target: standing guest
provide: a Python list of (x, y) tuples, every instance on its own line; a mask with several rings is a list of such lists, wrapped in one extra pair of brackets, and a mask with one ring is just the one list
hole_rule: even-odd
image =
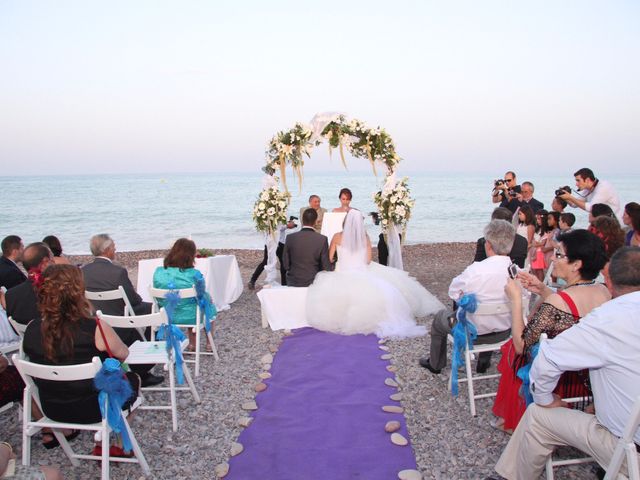
[(352, 192), (347, 188), (342, 188), (339, 193), (339, 198), (341, 206), (333, 209), (332, 212), (343, 212), (347, 213), (351, 209), (350, 205), (352, 198)]
[(300, 219), (307, 208), (313, 208), (317, 213), (318, 217), (314, 225), (314, 229), (317, 233), (321, 233), (323, 218), (325, 212), (326, 214), (326, 209), (321, 207), (321, 198), (317, 195), (311, 195), (309, 198), (309, 203), (308, 207), (301, 207), (299, 214)]
[(566, 212), (560, 215), (559, 226), (562, 233), (566, 233), (571, 230), (576, 220), (574, 213)]
[[(518, 273), (518, 281), (508, 280), (506, 291), (512, 306), (512, 339), (501, 348), (502, 357), (498, 366), (501, 375), (493, 412), (500, 419), (497, 423), (500, 429), (511, 430), (516, 427), (526, 408), (524, 400), (519, 393), (522, 382), (516, 375), (517, 367), (529, 363), (530, 348), (538, 342), (543, 332), (552, 338), (578, 322), (581, 317), (610, 299), (610, 293), (604, 285), (594, 282), (606, 261), (604, 244), (598, 237), (585, 230), (576, 230), (560, 236), (560, 242), (554, 256), (553, 265), (554, 276), (564, 280), (566, 285), (561, 292), (555, 293), (534, 276), (525, 272)], [(522, 312), (522, 290), (521, 286), (541, 297), (543, 302), (535, 312), (526, 325)], [(588, 393), (583, 386), (583, 379), (575, 374), (561, 385), (563, 393), (568, 393), (567, 397), (577, 397)]]
[(616, 219), (617, 220), (615, 214), (611, 208), (611, 207), (606, 204), (594, 204), (589, 214), (588, 219), (591, 226), (596, 218), (604, 216)]
[(623, 222), (629, 229), (625, 236), (625, 246), (640, 246), (640, 205), (635, 202), (631, 202), (625, 205), (625, 209), (623, 217)]
[(28, 280), (8, 290), (5, 295), (5, 308), (8, 316), (10, 316), (17, 322), (26, 325), (34, 319), (41, 317), (37, 305), (37, 291), (42, 282), (42, 276), (44, 271), (49, 265), (53, 263), (53, 255), (46, 243), (38, 242), (29, 245), (24, 249), (23, 258), (23, 265), (28, 272)]
[[(494, 469), (506, 479), (535, 479), (541, 476), (547, 460), (556, 447), (566, 445), (574, 447), (586, 453), (603, 466), (608, 466), (619, 439), (622, 435), (636, 399), (640, 396), (640, 328), (640, 247), (623, 247), (612, 257), (610, 268), (613, 299), (590, 312), (577, 324), (541, 346), (530, 373), (531, 389), (535, 403), (529, 406)], [(566, 404), (553, 393), (563, 372), (588, 369), (596, 413), (591, 413), (565, 408)], [(640, 430), (634, 433), (635, 444), (640, 445)], [(623, 461), (622, 474), (627, 475), (626, 462)]]
[(4, 238), (1, 243), (2, 255), (0, 258), (0, 287), (5, 287), (7, 290), (25, 281), (27, 278), (18, 266), (17, 263), (22, 260), (22, 255), (24, 248), (21, 238), (15, 235), (11, 235)]
[(518, 209), (517, 213), (518, 223), (516, 229), (516, 234), (523, 236), (527, 240), (528, 248), (532, 245), (536, 228), (536, 219), (533, 211), (529, 205), (524, 205)]
[[(528, 250), (528, 243), (526, 238), (519, 234), (516, 234), (513, 246), (509, 255), (512, 261), (517, 264), (520, 268), (524, 268), (525, 263)], [(473, 262), (479, 262), (484, 260), (487, 258), (485, 248), (485, 240), (483, 236), (477, 240), (475, 256)], [(499, 219), (511, 222), (512, 218), (512, 214), (511, 211), (503, 207), (497, 207), (492, 213), (491, 220)]]
[(553, 198), (551, 205), (552, 211), (563, 213), (567, 205), (567, 202), (563, 199), (557, 196)]
[[(280, 235), (276, 253), (280, 266), (281, 281), (281, 285), (286, 286), (286, 271), (283, 265), (283, 254), (286, 237), (290, 230), (297, 227), (293, 220), (289, 220), (286, 225), (281, 225), (279, 228)], [(265, 245), (263, 252), (263, 258), (261, 262), (254, 271), (248, 283), (249, 290), (255, 290), (255, 284), (262, 273), (268, 261), (268, 255), (267, 246)]]
[[(475, 262), (470, 265), (459, 275), (452, 280), (448, 293), (450, 298), (457, 302), (466, 294), (475, 294), (478, 304), (496, 304), (509, 303), (504, 289), (508, 278), (508, 270), (511, 260), (508, 255), (512, 248), (516, 233), (512, 224), (503, 220), (492, 220), (484, 229), (485, 246), (487, 258), (480, 262)], [(453, 310), (443, 309), (436, 313), (431, 328), (430, 358), (420, 358), (419, 364), (435, 374), (440, 374), (446, 364), (447, 352), (447, 338), (456, 322)], [(495, 343), (509, 338), (511, 323), (511, 316), (509, 312), (481, 318), (469, 313), (468, 318), (476, 326), (478, 335), (475, 344)], [(490, 365), (491, 352), (481, 352), (475, 369), (479, 373), (484, 373)]]
[(530, 247), (529, 251), (532, 273), (541, 280), (543, 280), (547, 265), (545, 261), (545, 256), (542, 250), (546, 243), (549, 236), (549, 229), (547, 221), (548, 213), (546, 210), (542, 209), (536, 212), (536, 227), (533, 241)]
[(283, 254), (283, 261), (287, 274), (287, 285), (294, 287), (307, 287), (312, 284), (317, 273), (322, 270), (327, 271), (331, 270), (327, 237), (316, 232), (313, 227), (317, 219), (317, 212), (309, 207), (302, 215), (302, 229), (298, 232), (288, 235)]
[(618, 195), (611, 184), (605, 180), (600, 180), (596, 178), (593, 171), (588, 168), (582, 168), (574, 173), (575, 183), (578, 190), (577, 197), (568, 192), (559, 196), (574, 207), (578, 207), (590, 213), (594, 204), (603, 203), (609, 205), (620, 222), (622, 221), (623, 212)]
[(504, 179), (502, 183), (498, 180), (494, 182), (494, 188), (492, 192), (492, 203), (500, 203), (499, 207), (510, 209), (513, 215), (521, 203), (517, 200), (517, 196), (521, 191), (521, 186), (517, 184), (516, 175), (513, 171), (509, 171), (504, 174)]
[(48, 245), (54, 257), (52, 261), (56, 264), (69, 264), (69, 260), (63, 255), (62, 251), (62, 247), (59, 239), (56, 236), (50, 235), (43, 238), (42, 242)]
[(559, 223), (560, 217), (560, 213), (556, 211), (548, 212), (547, 219), (548, 236), (545, 243), (542, 248), (542, 251), (545, 256), (545, 265), (550, 267), (552, 259), (553, 252), (557, 245), (558, 237), (560, 233)]
[[(108, 234), (97, 234), (90, 239), (90, 249), (95, 258), (93, 262), (85, 265), (81, 269), (86, 290), (95, 292), (115, 290), (122, 286), (136, 315), (142, 315), (151, 313), (151, 303), (142, 301), (141, 297), (135, 290), (129, 278), (126, 268), (115, 264), (116, 247), (115, 243)], [(155, 375), (149, 371), (154, 367), (150, 364), (131, 365), (131, 369), (140, 375), (143, 387), (157, 385), (163, 381), (163, 376)], [(122, 316), (125, 304), (123, 300), (111, 300), (107, 301), (92, 301), (95, 310), (99, 310), (108, 315)], [(138, 340), (142, 340), (138, 331), (130, 328), (115, 328), (116, 332), (128, 347)]]
[[(24, 352), (32, 362), (47, 365), (70, 365), (90, 363), (95, 355), (106, 360), (108, 348), (115, 358), (122, 362), (126, 359), (129, 353), (128, 348), (108, 324), (101, 322), (99, 329), (97, 319), (91, 316), (91, 305), (85, 297), (85, 288), (81, 272), (77, 267), (69, 265), (50, 265), (43, 274), (43, 281), (38, 293), (38, 306), (41, 318), (36, 319), (29, 324), (25, 332), (23, 343)], [(98, 393), (93, 386), (93, 379), (63, 382), (33, 379), (38, 387), (43, 413), (52, 420), (62, 422), (87, 424), (99, 422), (103, 419), (98, 402)], [(139, 376), (129, 372), (126, 379), (131, 383), (134, 394), (129, 402), (135, 399), (140, 382)]]
[(607, 258), (611, 258), (614, 253), (619, 249), (624, 246), (625, 237), (624, 233), (615, 217), (601, 216), (595, 219), (589, 230), (594, 233), (602, 239), (605, 245)]
[[(195, 268), (196, 245), (193, 241), (185, 238), (180, 238), (173, 245), (164, 260), (164, 265), (156, 269), (153, 276), (153, 288), (168, 289), (180, 289), (196, 287), (198, 298), (189, 298), (180, 300), (170, 319), (172, 323), (194, 325), (196, 324), (196, 315), (197, 307), (199, 303), (205, 304), (204, 313), (209, 320), (215, 319), (217, 312), (209, 294), (205, 290), (205, 282), (202, 273)], [(191, 327), (188, 331), (189, 341), (188, 351), (196, 351), (196, 335)], [(165, 303), (165, 299), (158, 299), (158, 304), (162, 307)], [(207, 349), (211, 352), (212, 346), (208, 345)]]
[(522, 183), (521, 190), (521, 194), (517, 195), (517, 199), (521, 205), (529, 205), (535, 213), (544, 208), (544, 204), (538, 200), (533, 197), (534, 190), (534, 186), (532, 182), (526, 181)]

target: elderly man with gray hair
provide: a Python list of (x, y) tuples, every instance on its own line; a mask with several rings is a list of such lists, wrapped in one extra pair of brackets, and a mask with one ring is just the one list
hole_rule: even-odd
[[(504, 289), (509, 277), (508, 268), (511, 263), (509, 256), (515, 237), (515, 229), (511, 223), (504, 220), (495, 219), (491, 221), (484, 229), (485, 248), (487, 257), (485, 260), (473, 263), (451, 281), (448, 293), (453, 302), (459, 301), (464, 294), (474, 294), (479, 304), (494, 304), (509, 303), (509, 299), (505, 293)], [(456, 321), (455, 312), (449, 308), (436, 313), (431, 328), (430, 358), (420, 359), (420, 365), (438, 375), (446, 364), (447, 350), (447, 337)], [(469, 314), (467, 318), (477, 327), (478, 335), (475, 344), (495, 343), (507, 339), (511, 332), (511, 317), (509, 312), (490, 317), (474, 318), (474, 314)], [(479, 355), (476, 371), (482, 374), (490, 366), (491, 352), (484, 352)]]
[[(97, 234), (90, 239), (90, 249), (95, 258), (93, 262), (85, 265), (81, 268), (85, 283), (86, 290), (96, 292), (114, 290), (122, 285), (136, 315), (151, 314), (151, 303), (143, 302), (141, 297), (135, 290), (129, 278), (126, 268), (113, 263), (115, 259), (116, 245), (112, 238), (107, 234)], [(111, 300), (109, 301), (92, 301), (95, 309), (109, 315), (123, 315), (124, 305), (123, 300)], [(134, 365), (131, 369), (141, 376), (142, 386), (152, 386), (162, 382), (163, 377), (152, 375), (149, 371), (154, 365)], [(136, 329), (114, 329), (127, 346), (140, 339)]]

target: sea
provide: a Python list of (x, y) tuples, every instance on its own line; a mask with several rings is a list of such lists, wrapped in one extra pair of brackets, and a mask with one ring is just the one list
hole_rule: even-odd
[[(66, 254), (89, 254), (89, 238), (96, 233), (109, 233), (120, 251), (131, 251), (168, 248), (178, 237), (191, 237), (199, 248), (218, 248), (258, 249), (264, 245), (263, 235), (256, 231), (251, 217), (253, 205), (262, 187), (263, 173), (138, 174), (0, 177), (0, 239), (10, 234), (20, 235), (26, 245), (52, 234), (59, 238)], [(481, 235), (494, 207), (490, 195), (496, 174), (456, 173), (399, 172), (398, 177), (407, 176), (412, 196), (416, 202), (406, 233), (406, 243), (459, 242), (475, 241)], [(289, 214), (297, 216), (300, 208), (307, 205), (309, 194), (319, 194), (324, 208), (330, 209), (339, 206), (338, 193), (342, 187), (349, 187), (353, 193), (352, 206), (367, 213), (375, 210), (372, 196), (384, 184), (384, 176), (365, 171), (345, 172), (306, 172), (302, 186), (290, 174), (286, 182), (292, 195)], [(535, 184), (535, 196), (549, 208), (556, 188), (566, 185), (574, 187), (572, 175), (519, 175), (518, 182), (529, 180)], [(621, 175), (602, 176), (614, 184), (623, 204), (639, 200), (640, 175)], [(569, 208), (577, 217), (576, 227), (587, 227), (587, 215), (582, 210)], [(376, 237), (380, 229), (367, 217), (367, 228), (371, 237)]]

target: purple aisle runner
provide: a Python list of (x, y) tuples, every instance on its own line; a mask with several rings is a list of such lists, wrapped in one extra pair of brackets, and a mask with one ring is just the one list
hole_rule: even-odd
[(343, 336), (304, 328), (285, 338), (274, 360), (271, 371), (272, 377), (265, 381), (269, 388), (255, 397), (258, 407), (251, 425), (241, 433), (238, 440), (244, 447), (244, 452), (230, 459), (230, 469), (227, 478), (239, 480), (284, 480), (345, 479), (387, 480), (397, 478), (398, 471), (417, 468), (411, 446), (397, 446), (391, 443), (390, 436), (383, 428), (388, 420), (399, 420), (403, 428), (398, 432), (408, 438), (403, 414), (383, 413), (382, 405), (400, 405), (388, 397), (397, 390), (384, 384), (384, 379), (394, 377), (385, 369), (389, 362), (379, 359), (384, 352), (378, 348), (377, 337), (373, 335)]

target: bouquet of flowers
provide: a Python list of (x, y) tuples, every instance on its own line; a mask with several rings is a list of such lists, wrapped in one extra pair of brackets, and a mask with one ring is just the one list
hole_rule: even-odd
[(254, 205), (253, 212), (253, 218), (257, 231), (273, 234), (279, 225), (288, 223), (286, 214), (290, 199), (290, 194), (287, 192), (281, 192), (276, 185), (264, 188), (258, 197)]
[(411, 215), (411, 211), (415, 202), (410, 196), (410, 191), (407, 184), (409, 179), (405, 177), (390, 188), (385, 188), (375, 193), (373, 197), (374, 201), (378, 208), (382, 229), (386, 233), (391, 225), (396, 225), (404, 230), (406, 229), (406, 225)]
[(267, 163), (263, 169), (266, 174), (273, 175), (279, 169), (282, 175), (284, 183), (284, 173), (286, 164), (290, 164), (295, 171), (299, 172), (304, 163), (302, 156), (304, 154), (309, 157), (314, 144), (311, 142), (312, 130), (308, 125), (298, 122), (293, 128), (287, 131), (282, 131), (273, 136), (268, 145), (266, 153)]

